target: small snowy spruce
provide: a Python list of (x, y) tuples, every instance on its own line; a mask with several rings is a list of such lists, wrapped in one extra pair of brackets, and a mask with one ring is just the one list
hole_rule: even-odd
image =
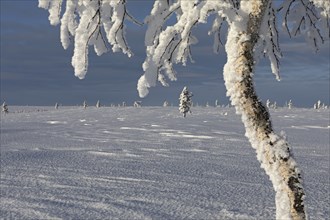
[(169, 103), (166, 99), (163, 104), (163, 107), (168, 107), (169, 105)]
[(321, 100), (318, 100), (314, 105), (314, 109), (327, 109), (328, 107), (329, 106), (325, 105), (325, 103), (322, 103)]
[(314, 106), (315, 109), (320, 109), (321, 107), (321, 102), (319, 99), (316, 104)]
[(54, 108), (57, 109), (58, 109), (59, 105), (60, 104), (56, 103), (55, 104)]
[(101, 106), (99, 99), (96, 104), (96, 108), (100, 108)]
[(275, 101), (272, 106), (273, 109), (277, 109), (277, 103)]
[(86, 109), (88, 107), (86, 99), (83, 103), (83, 108)]
[(293, 109), (291, 108), (293, 107), (292, 100), (289, 100), (288, 104), (287, 104), (289, 109)]
[(2, 112), (6, 113), (10, 112), (8, 110), (8, 106), (5, 101), (4, 103), (3, 101), (2, 108)]
[(219, 101), (217, 100), (215, 100), (215, 107), (219, 107), (220, 105), (219, 106)]
[(141, 107), (142, 106), (142, 102), (140, 101), (135, 101), (133, 105), (135, 107)]
[(187, 87), (184, 87), (180, 95), (179, 101), (180, 99), (179, 109), (180, 113), (182, 113), (185, 118), (186, 116), (186, 115), (189, 111), (191, 114), (191, 110), (190, 110), (192, 103), (191, 97), (193, 96), (191, 92), (188, 91)]

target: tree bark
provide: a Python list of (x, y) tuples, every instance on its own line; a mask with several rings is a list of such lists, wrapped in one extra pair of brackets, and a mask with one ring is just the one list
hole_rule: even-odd
[(246, 131), (246, 135), (251, 143), (252, 147), (256, 149), (258, 159), (273, 183), (274, 188), (276, 192), (276, 219), (290, 219), (299, 220), (306, 219), (305, 206), (304, 202), (305, 194), (302, 185), (302, 180), (301, 175), (285, 138), (279, 136), (274, 133), (268, 110), (258, 99), (253, 83), (253, 74), (255, 66), (254, 53), (254, 48), (259, 38), (259, 32), (262, 22), (264, 13), (269, 3), (269, 0), (249, 0), (248, 4), (241, 3), (241, 10), (248, 12), (247, 19), (246, 30), (242, 32), (238, 32), (231, 26), (228, 32), (228, 37), (226, 45), (228, 60), (224, 68), (224, 77), (228, 95), (236, 109), (237, 113), (241, 114)]

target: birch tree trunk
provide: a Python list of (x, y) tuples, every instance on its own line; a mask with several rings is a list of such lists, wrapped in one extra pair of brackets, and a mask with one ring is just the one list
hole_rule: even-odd
[[(259, 100), (256, 94), (252, 79), (255, 66), (254, 50), (259, 38), (259, 32), (266, 9), (270, 0), (250, 0), (248, 1), (242, 1), (240, 9), (245, 13), (246, 18), (230, 25), (226, 47), (228, 60), (224, 68), (224, 76), (227, 93), (236, 109), (237, 113), (241, 114), (246, 131), (246, 135), (251, 143), (252, 147), (256, 149), (258, 159), (273, 183), (274, 188), (276, 192), (276, 219), (290, 219), (299, 220), (306, 219), (305, 206), (304, 201), (305, 197), (300, 172), (295, 161), (285, 138), (275, 134), (273, 130), (268, 111)], [(245, 31), (241, 31), (234, 25), (246, 25)]]

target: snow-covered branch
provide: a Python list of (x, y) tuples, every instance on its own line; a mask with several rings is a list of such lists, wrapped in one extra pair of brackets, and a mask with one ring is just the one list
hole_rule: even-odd
[[(145, 40), (147, 48), (147, 57), (143, 65), (144, 74), (138, 82), (138, 89), (141, 97), (148, 95), (148, 88), (156, 85), (157, 79), (162, 85), (167, 86), (166, 77), (172, 80), (176, 80), (176, 75), (172, 64), (181, 63), (185, 66), (189, 58), (192, 62), (191, 47), (199, 41), (192, 35), (192, 29), (200, 23), (206, 23), (208, 18), (212, 13), (215, 17), (209, 35), (214, 34), (214, 52), (218, 52), (223, 43), (220, 32), (224, 22), (228, 23), (228, 27), (238, 29), (242, 28), (231, 24), (239, 24), (235, 21), (242, 20), (245, 15), (240, 8), (247, 2), (240, 0), (193, 0), (189, 1), (181, 0), (155, 0), (151, 13), (143, 23), (148, 25)], [(96, 54), (101, 55), (109, 50), (111, 44), (113, 52), (121, 51), (130, 57), (132, 53), (125, 39), (125, 21), (128, 20), (139, 25), (143, 24), (131, 16), (126, 8), (126, 0), (39, 0), (39, 7), (49, 10), (49, 20), (52, 25), (61, 24), (61, 41), (64, 49), (68, 48), (71, 42), (74, 42), (74, 53), (72, 61), (75, 71), (75, 75), (81, 79), (85, 77), (88, 67), (88, 46), (93, 44)], [(270, 59), (272, 71), (279, 80), (279, 62), (281, 55), (279, 44), (277, 24), (279, 20), (279, 14), (282, 14), (282, 24), (290, 37), (302, 34), (306, 36), (307, 41), (317, 50), (324, 41), (329, 40), (330, 32), (330, 2), (326, 0), (284, 0), (278, 9), (275, 9), (271, 0), (266, 10), (259, 35), (259, 41), (255, 46), (255, 62), (264, 55)], [(176, 19), (176, 24), (170, 25), (166, 22), (170, 19)], [(63, 16), (61, 12), (64, 2), (66, 2)]]
[(275, 75), (277, 80), (280, 80), (279, 70), (280, 66), (280, 57), (282, 56), (279, 44), (279, 39), (277, 27), (276, 22), (276, 11), (271, 1), (270, 1), (266, 9), (260, 31), (259, 36), (260, 38), (255, 50), (255, 60), (257, 61), (260, 59), (261, 55), (268, 56), (271, 66), (272, 73)]
[(282, 13), (283, 19), (282, 24), (286, 31), (290, 37), (301, 35), (305, 36), (307, 42), (318, 52), (320, 45), (324, 43), (325, 40), (329, 40), (330, 34), (330, 2), (326, 0), (288, 0), (283, 2), (278, 11)]
[[(239, 6), (238, 1), (214, 1), (210, 0), (200, 1), (202, 0), (188, 1), (178, 0), (170, 4), (169, 1), (161, 0), (156, 0), (151, 15), (147, 18), (145, 22), (148, 26), (145, 42), (147, 47), (147, 57), (143, 65), (144, 74), (140, 79), (138, 83), (138, 90), (141, 97), (148, 95), (148, 88), (155, 86), (157, 81), (160, 81), (162, 85), (167, 86), (165, 79), (165, 75), (171, 80), (176, 80), (176, 75), (172, 65), (179, 63), (186, 65), (188, 57), (193, 63), (190, 46), (199, 42), (192, 34), (192, 29), (200, 23), (206, 23), (208, 15), (216, 13), (216, 17), (210, 34), (213, 33), (218, 37), (215, 40), (215, 45), (219, 46), (221, 39), (219, 38), (220, 34), (221, 24), (225, 19), (231, 21), (236, 14)], [(163, 27), (174, 11), (177, 16), (177, 22), (171, 26)]]
[(62, 0), (39, 0), (39, 2), (38, 7), (43, 8), (49, 11), (49, 16), (48, 18), (51, 24), (52, 25), (56, 25), (60, 23), (60, 19), (62, 3)]
[(65, 11), (61, 17), (62, 0), (39, 0), (39, 7), (48, 10), (50, 23), (53, 25), (61, 24), (61, 40), (63, 48), (67, 49), (72, 41), (74, 41), (74, 54), (72, 58), (72, 64), (75, 70), (75, 75), (81, 79), (85, 77), (88, 67), (88, 47), (93, 44), (96, 54), (99, 56), (109, 51), (109, 45), (112, 45), (112, 51), (114, 52), (121, 51), (130, 57), (132, 53), (128, 46), (125, 37), (125, 19), (136, 23), (140, 23), (130, 15), (126, 8), (126, 0), (66, 0)]
[[(243, 19), (245, 15), (241, 8), (246, 2), (238, 0), (224, 0), (220, 1), (206, 0), (199, 0), (189, 1), (177, 0), (172, 2), (165, 0), (156, 0), (150, 16), (148, 16), (145, 22), (148, 26), (145, 42), (147, 49), (147, 57), (143, 65), (144, 74), (140, 79), (138, 83), (138, 90), (141, 97), (148, 95), (148, 88), (155, 86), (157, 81), (160, 81), (162, 85), (167, 86), (164, 75), (167, 75), (169, 79), (176, 80), (176, 75), (171, 64), (181, 63), (185, 65), (189, 56), (191, 59), (190, 46), (199, 41), (191, 34), (192, 29), (200, 23), (206, 23), (208, 16), (215, 13), (215, 18), (211, 29), (209, 35), (214, 34), (214, 52), (218, 52), (223, 43), (220, 32), (224, 22), (227, 22), (230, 28), (241, 29), (241, 25), (235, 26), (243, 22), (235, 22)], [(279, 81), (280, 79), (280, 59), (282, 56), (279, 43), (279, 37), (277, 25), (279, 18), (278, 13), (283, 13), (283, 25), (291, 37), (300, 34), (304, 34), (306, 38), (313, 46), (317, 50), (324, 41), (329, 39), (329, 23), (330, 5), (329, 1), (323, 0), (285, 0), (277, 10), (274, 6), (273, 1), (269, 1), (262, 21), (261, 28), (256, 34), (258, 42), (255, 46), (254, 58), (256, 63), (263, 55), (269, 57), (271, 70)], [(177, 15), (177, 22), (173, 25), (165, 27), (167, 19), (175, 12)]]
[[(189, 45), (196, 43), (196, 38), (192, 36), (191, 31), (199, 19), (199, 12), (201, 4), (197, 5), (195, 1), (179, 1), (169, 5), (167, 1), (160, 0), (155, 2), (153, 10), (150, 17), (146, 21), (149, 26), (146, 36), (146, 45), (152, 44), (147, 47), (147, 57), (143, 65), (144, 74), (140, 79), (138, 83), (138, 88), (140, 96), (145, 97), (148, 93), (148, 88), (156, 85), (156, 80), (160, 81), (162, 85), (167, 86), (164, 75), (165, 73), (170, 80), (176, 80), (176, 74), (173, 70), (172, 64), (181, 62), (185, 65), (188, 57), (191, 56)], [(162, 28), (167, 19), (169, 18), (170, 14), (180, 9), (181, 13), (177, 13), (177, 22), (174, 26), (169, 26), (164, 30), (162, 32)], [(154, 13), (159, 13), (163, 16), (156, 18)]]

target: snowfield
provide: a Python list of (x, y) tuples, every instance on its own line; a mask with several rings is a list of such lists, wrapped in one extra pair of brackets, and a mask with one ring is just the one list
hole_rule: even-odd
[[(243, 124), (232, 108), (197, 107), (192, 109), (192, 113), (183, 118), (176, 107), (103, 107), (99, 108), (61, 107), (57, 110), (52, 107), (9, 107), (10, 114), (1, 114), (1, 188), (0, 217), (6, 219), (245, 219), (275, 219), (275, 194), (269, 178), (261, 168), (254, 150), (245, 137)], [(297, 162), (303, 173), (304, 185), (307, 196), (307, 211), (309, 218), (317, 220), (330, 219), (330, 209), (329, 188), (330, 184), (329, 165), (329, 110), (299, 109), (278, 109), (270, 111), (274, 126), (278, 133), (282, 130), (286, 132)]]

